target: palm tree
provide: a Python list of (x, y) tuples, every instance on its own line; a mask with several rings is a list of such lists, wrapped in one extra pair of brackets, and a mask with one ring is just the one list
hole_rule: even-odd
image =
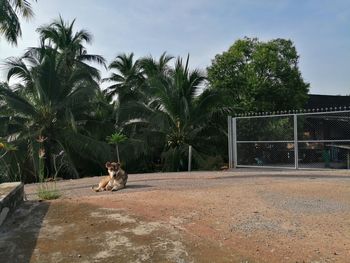
[(93, 62), (105, 66), (105, 60), (102, 56), (94, 54), (88, 54), (86, 49), (85, 44), (91, 44), (93, 39), (92, 35), (85, 29), (74, 32), (73, 28), (75, 23), (75, 18), (71, 23), (65, 22), (61, 16), (48, 25), (41, 26), (37, 30), (40, 36), (41, 41), (45, 42), (53, 48), (57, 49), (60, 53), (65, 55), (67, 60), (68, 65), (73, 66), (74, 61), (89, 62)]
[(145, 97), (143, 93), (144, 83), (144, 78), (143, 73), (141, 69), (139, 60), (134, 60), (134, 54), (133, 53), (129, 54), (121, 54), (116, 57), (114, 61), (112, 61), (108, 68), (112, 71), (109, 77), (102, 81), (112, 83), (106, 90), (106, 96), (111, 99), (116, 98), (116, 104), (119, 109), (116, 116), (116, 125), (118, 126), (122, 122), (131, 118), (128, 113), (130, 112), (129, 110), (130, 104), (140, 101)]
[(121, 143), (127, 140), (127, 137), (123, 134), (119, 132), (120, 133), (115, 133), (110, 136), (107, 137), (107, 139), (108, 143), (116, 146), (117, 158), (118, 163), (120, 163), (119, 145)]
[(138, 88), (142, 85), (143, 79), (143, 75), (140, 66), (139, 60), (134, 61), (134, 53), (126, 54), (124, 53), (119, 55), (113, 60), (107, 68), (117, 72), (112, 72), (108, 78), (104, 79), (104, 81), (109, 82), (113, 82), (113, 84), (107, 88), (108, 92), (108, 95), (112, 97), (116, 95), (119, 95), (118, 101), (121, 101), (129, 95), (134, 93), (138, 91)]
[(5, 39), (10, 43), (17, 46), (17, 40), (22, 34), (21, 28), (18, 16), (19, 15), (27, 19), (33, 18), (33, 13), (30, 2), (26, 0), (0, 0), (0, 35), (4, 35)]
[[(97, 105), (98, 101), (97, 96), (100, 92), (97, 80), (100, 79), (99, 72), (91, 66), (84, 63), (84, 58), (80, 52), (73, 52), (74, 48), (70, 49), (70, 45), (65, 49), (62, 45), (59, 49), (55, 44), (43, 42), (40, 48), (31, 48), (21, 58), (12, 58), (7, 60), (8, 72), (8, 80), (16, 78), (21, 81), (11, 87), (0, 87), (0, 99), (8, 110), (6, 114), (16, 120), (16, 125), (11, 124), (12, 134), (7, 133), (6, 140), (19, 145), (27, 145), (31, 155), (34, 174), (36, 169), (36, 162), (34, 158), (37, 145), (36, 140), (39, 136), (45, 138), (43, 142), (45, 155), (45, 175), (53, 174), (53, 159), (56, 153), (64, 151), (67, 175), (78, 177), (77, 162), (83, 159), (91, 160), (97, 163), (102, 163), (111, 158), (108, 143), (101, 142), (89, 133), (91, 126), (95, 126), (100, 119)], [(85, 49), (81, 44), (80, 48), (85, 50), (83, 55), (88, 55)], [(67, 55), (71, 49), (71, 58)], [(89, 123), (89, 129), (84, 128)]]
[[(40, 39), (44, 46), (46, 45), (53, 49), (57, 50), (63, 60), (62, 66), (64, 70), (62, 74), (70, 75), (72, 71), (78, 68), (90, 74), (95, 80), (100, 80), (100, 72), (96, 68), (89, 65), (91, 62), (106, 68), (105, 60), (102, 56), (88, 53), (85, 44), (92, 44), (92, 35), (86, 30), (80, 30), (76, 32), (74, 30), (75, 19), (70, 23), (63, 20), (61, 16), (51, 23), (40, 27), (36, 30), (40, 34)], [(38, 48), (29, 48), (27, 53), (33, 53), (38, 52)]]
[(204, 132), (215, 111), (218, 107), (219, 97), (216, 93), (208, 89), (201, 92), (205, 78), (204, 74), (198, 70), (189, 71), (189, 55), (184, 64), (181, 58), (176, 59), (174, 69), (167, 66), (172, 57), (167, 57), (163, 54), (159, 62), (151, 58), (145, 58), (142, 62), (149, 87), (148, 94), (150, 98), (143, 111), (148, 113), (143, 116), (151, 123), (150, 127), (155, 127), (164, 134), (165, 140), (164, 149), (162, 154), (166, 170), (183, 170), (186, 166), (187, 152), (189, 145), (193, 145), (193, 152), (197, 163), (202, 160), (200, 152), (204, 149), (202, 144)]
[(142, 137), (140, 137), (144, 124), (139, 118), (139, 115), (136, 109), (138, 104), (142, 103), (147, 98), (144, 93), (145, 81), (139, 60), (134, 60), (134, 53), (129, 54), (120, 54), (111, 62), (108, 68), (111, 70), (110, 76), (102, 81), (110, 83), (112, 84), (104, 91), (108, 99), (114, 101), (115, 109), (115, 132), (106, 138), (110, 144), (115, 144), (118, 162), (119, 162), (119, 147), (120, 142), (128, 138), (128, 142), (121, 145), (121, 150), (125, 156), (128, 156), (128, 163), (134, 164), (131, 166), (139, 165), (141, 161), (136, 161), (142, 156), (144, 157), (147, 148)]

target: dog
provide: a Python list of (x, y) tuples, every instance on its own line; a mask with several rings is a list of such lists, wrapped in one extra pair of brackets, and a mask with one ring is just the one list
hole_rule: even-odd
[(104, 177), (100, 182), (97, 188), (93, 186), (92, 188), (95, 192), (104, 191), (116, 191), (125, 188), (127, 182), (128, 176), (128, 175), (124, 170), (120, 168), (120, 163), (112, 162), (107, 162), (105, 165), (108, 171), (109, 175)]

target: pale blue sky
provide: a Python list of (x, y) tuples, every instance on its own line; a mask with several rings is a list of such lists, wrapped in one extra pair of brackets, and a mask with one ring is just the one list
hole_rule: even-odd
[[(124, 52), (134, 52), (136, 56), (152, 55), (157, 57), (164, 51), (176, 56), (184, 56), (189, 52), (191, 57), (191, 66), (204, 69), (210, 64), (215, 55), (228, 49), (236, 40), (245, 36), (268, 40), (274, 38), (287, 38), (293, 40), (300, 56), (300, 69), (305, 80), (311, 84), (311, 93), (322, 94), (350, 94), (350, 0), (209, 0), (69, 0), (39, 0), (33, 5), (36, 18), (28, 23), (23, 21), (23, 38), (19, 40), (19, 47), (12, 47), (2, 39), (0, 43), (0, 61), (10, 56), (20, 55), (26, 47), (38, 45), (38, 37), (34, 29), (40, 25), (48, 23), (61, 14), (65, 20), (77, 19), (76, 24), (79, 29), (84, 28), (90, 31), (94, 36), (94, 43), (89, 49), (90, 53), (102, 54), (109, 62), (118, 54)], [(2, 70), (0, 79), (5, 77)]]

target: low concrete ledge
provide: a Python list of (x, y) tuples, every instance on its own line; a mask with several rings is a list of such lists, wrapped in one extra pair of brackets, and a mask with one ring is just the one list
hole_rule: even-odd
[(4, 183), (0, 184), (0, 227), (8, 215), (9, 214), (15, 210), (22, 201), (23, 203), (24, 193), (24, 185), (20, 182), (14, 182), (10, 183)]

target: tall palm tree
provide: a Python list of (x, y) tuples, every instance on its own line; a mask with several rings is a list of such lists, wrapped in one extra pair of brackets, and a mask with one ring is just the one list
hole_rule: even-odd
[(149, 87), (149, 100), (147, 105), (145, 105), (145, 118), (151, 123), (151, 127), (155, 127), (164, 134), (165, 140), (163, 154), (165, 169), (170, 170), (181, 170), (185, 168), (186, 164), (188, 146), (192, 144), (194, 156), (197, 162), (202, 160), (200, 152), (204, 149), (202, 144), (204, 132), (212, 115), (218, 107), (219, 97), (216, 93), (208, 89), (202, 92), (205, 77), (203, 73), (198, 70), (189, 70), (189, 55), (185, 62), (180, 57), (176, 60), (174, 68), (171, 68), (167, 65), (171, 58), (162, 56), (159, 62), (157, 62), (151, 58), (145, 58), (142, 63), (146, 74)]
[[(47, 45), (54, 49), (56, 49), (63, 58), (62, 66), (65, 67), (66, 74), (71, 74), (71, 71), (76, 68), (80, 68), (85, 71), (89, 71), (91, 76), (100, 81), (100, 73), (96, 68), (89, 65), (90, 62), (106, 67), (105, 59), (102, 56), (88, 53), (85, 44), (92, 44), (92, 35), (86, 30), (80, 30), (75, 32), (74, 29), (75, 19), (70, 23), (64, 21), (61, 16), (51, 23), (40, 27), (36, 30), (40, 34), (40, 39), (43, 45)], [(27, 52), (36, 52), (37, 48), (30, 48)]]
[(53, 160), (54, 154), (64, 151), (66, 158), (68, 173), (78, 176), (74, 158), (86, 158), (98, 162), (102, 162), (109, 158), (109, 146), (105, 143), (101, 143), (84, 133), (84, 124), (88, 121), (89, 115), (94, 109), (91, 103), (96, 95), (99, 86), (91, 77), (89, 73), (78, 70), (74, 71), (64, 82), (61, 77), (68, 77), (61, 74), (61, 65), (63, 57), (54, 49), (46, 47), (34, 56), (25, 56), (21, 58), (8, 60), (7, 64), (9, 68), (8, 79), (15, 77), (20, 79), (22, 83), (8, 89), (0, 87), (0, 96), (10, 110), (9, 114), (17, 119), (17, 127), (6, 139), (16, 144), (26, 143), (33, 153), (36, 139), (40, 136), (44, 138), (45, 160), (45, 171), (47, 175), (53, 174)]
[[(144, 92), (145, 84), (145, 80), (139, 60), (134, 60), (134, 54), (120, 54), (111, 62), (108, 68), (111, 70), (110, 76), (102, 81), (112, 84), (104, 91), (107, 98), (114, 101), (115, 109), (115, 132), (107, 138), (108, 141), (117, 134), (123, 134), (128, 138), (127, 143), (120, 145), (124, 156), (128, 156), (128, 163), (139, 164), (141, 160), (137, 161), (140, 157), (140, 156), (145, 154), (147, 148), (141, 135), (144, 124), (139, 118), (139, 115), (136, 109), (137, 105), (142, 104), (147, 97)], [(117, 156), (119, 156), (119, 144), (116, 145)]]
[(25, 18), (29, 19), (33, 17), (33, 13), (30, 1), (26, 0), (0, 0), (0, 35), (3, 35), (8, 42), (14, 45), (17, 45), (17, 40), (22, 34), (21, 28), (18, 15), (20, 15)]
[(116, 57), (114, 61), (112, 61), (108, 68), (108, 69), (112, 71), (109, 77), (102, 81), (107, 82), (113, 83), (107, 88), (106, 95), (110, 97), (114, 97), (117, 96), (117, 101), (119, 105), (126, 102), (138, 100), (142, 98), (142, 90), (144, 82), (144, 77), (141, 69), (139, 60), (134, 60), (134, 53), (128, 54), (121, 54)]
[[(8, 88), (0, 86), (0, 99), (9, 111), (8, 115), (17, 120), (16, 126), (12, 123), (12, 134), (7, 133), (6, 140), (19, 145), (27, 144), (31, 152), (28, 156), (34, 156), (36, 140), (39, 136), (45, 138), (43, 143), (45, 150), (45, 171), (47, 175), (52, 174), (54, 159), (56, 154), (63, 151), (65, 155), (65, 161), (68, 175), (78, 177), (77, 162), (83, 159), (95, 161), (97, 163), (102, 163), (111, 157), (108, 144), (99, 141), (98, 136), (91, 135), (91, 131), (96, 131), (97, 122), (101, 120), (101, 116), (110, 110), (99, 97), (100, 92), (98, 82), (100, 75), (97, 69), (84, 62), (89, 61), (104, 63), (103, 57), (88, 54), (84, 46), (85, 37), (70, 38), (70, 36), (82, 35), (80, 30), (75, 35), (72, 29), (73, 22), (69, 30), (62, 29), (60, 36), (70, 41), (60, 41), (65, 44), (56, 45), (54, 41), (44, 38), (40, 47), (36, 48), (30, 48), (21, 58), (12, 58), (7, 60), (8, 72), (8, 80), (14, 78), (19, 79), (20, 83)], [(35, 161), (31, 159), (34, 169), (35, 171)], [(59, 41), (59, 37), (55, 40)]]

